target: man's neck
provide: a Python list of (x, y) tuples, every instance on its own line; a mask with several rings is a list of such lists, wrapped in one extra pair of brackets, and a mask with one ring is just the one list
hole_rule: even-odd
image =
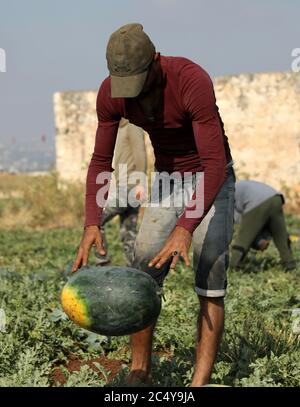
[(165, 80), (159, 59), (153, 62), (152, 71), (150, 74), (153, 75), (153, 82), (151, 85), (151, 89), (146, 93), (142, 93), (138, 96), (137, 101), (139, 105), (140, 105), (146, 116), (150, 122), (155, 122), (157, 119), (161, 105)]

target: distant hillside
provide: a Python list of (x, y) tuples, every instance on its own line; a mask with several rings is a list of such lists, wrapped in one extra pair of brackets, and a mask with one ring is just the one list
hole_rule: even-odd
[(44, 146), (31, 145), (29, 142), (27, 146), (0, 144), (0, 172), (8, 172), (12, 173), (40, 171), (48, 171), (54, 168), (55, 164), (55, 149), (54, 142), (50, 143)]

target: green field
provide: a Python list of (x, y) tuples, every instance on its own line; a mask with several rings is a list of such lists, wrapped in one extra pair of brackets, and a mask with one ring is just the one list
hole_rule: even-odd
[[(77, 218), (77, 226), (67, 227), (63, 224), (59, 227), (34, 229), (32, 224), (23, 226), (16, 221), (13, 227), (0, 229), (0, 308), (6, 313), (6, 332), (0, 332), (0, 386), (122, 386), (130, 361), (128, 337), (108, 338), (89, 333), (79, 328), (66, 319), (60, 308), (59, 295), (65, 280), (65, 272), (74, 257), (81, 235), (80, 222)], [(300, 270), (286, 273), (281, 270), (276, 250), (272, 245), (264, 254), (256, 255), (251, 253), (243, 271), (229, 271), (229, 288), (226, 303), (226, 327), (221, 348), (211, 382), (233, 386), (300, 386), (300, 316), (295, 315), (300, 307)], [(186, 386), (190, 383), (193, 369), (196, 328), (197, 298), (193, 290), (193, 271), (180, 265), (176, 271), (169, 274), (166, 282), (163, 309), (155, 335), (155, 346), (153, 360), (153, 375), (155, 386)], [(117, 224), (110, 224), (108, 232), (112, 262), (117, 265), (125, 264), (119, 240)], [(288, 227), (291, 234), (298, 235), (300, 228), (300, 218), (288, 216)], [(55, 215), (59, 222), (59, 203), (55, 213), (46, 211), (47, 205), (41, 205), (45, 225)], [(16, 208), (24, 208), (19, 201), (25, 198), (16, 196), (13, 207), (19, 220), (20, 214)], [(12, 209), (7, 210), (7, 202), (2, 203), (2, 216), (13, 215)], [(300, 257), (300, 242), (294, 244), (294, 251), (298, 261)], [(26, 219), (35, 219), (31, 212)], [(44, 191), (45, 196), (52, 194)]]
[[(6, 332), (0, 332), (0, 386), (122, 386), (130, 363), (128, 337), (108, 338), (88, 333), (67, 320), (60, 307), (59, 296), (66, 279), (66, 272), (73, 260), (81, 237), (83, 218), (83, 185), (60, 185), (55, 174), (42, 177), (14, 176), (2, 174), (0, 178), (0, 307), (6, 314)], [(276, 249), (272, 246), (264, 254), (251, 253), (243, 271), (229, 271), (229, 288), (226, 303), (226, 327), (221, 348), (211, 382), (235, 386), (300, 386), (300, 315), (295, 315), (300, 307), (300, 271), (286, 273), (281, 270)], [(180, 265), (176, 271), (168, 275), (165, 288), (165, 301), (155, 336), (153, 363), (154, 386), (188, 386), (191, 380), (193, 368), (198, 300), (193, 290), (193, 271)], [(110, 256), (114, 265), (123, 265), (124, 261), (117, 223), (113, 223), (109, 226)], [(288, 217), (289, 234), (300, 236), (300, 218), (295, 215)], [(295, 256), (300, 260), (300, 241), (294, 243)]]

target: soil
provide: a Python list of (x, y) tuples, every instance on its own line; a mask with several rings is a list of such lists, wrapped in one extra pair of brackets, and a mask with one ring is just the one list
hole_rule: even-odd
[[(66, 364), (62, 365), (71, 373), (76, 371), (80, 371), (81, 367), (87, 365), (93, 370), (98, 373), (99, 379), (104, 379), (104, 376), (94, 364), (94, 362), (99, 363), (106, 371), (111, 373), (108, 376), (108, 382), (112, 381), (120, 372), (122, 369), (123, 362), (120, 360), (111, 359), (104, 355), (98, 358), (89, 360), (88, 361), (76, 358), (71, 356)], [(66, 378), (62, 370), (61, 365), (54, 368), (53, 378), (54, 382), (59, 385), (64, 385), (66, 382)], [(170, 359), (172, 356), (172, 351), (161, 351), (159, 352), (153, 352), (156, 356), (160, 357), (164, 356)]]
[[(100, 379), (104, 379), (103, 375), (97, 368), (94, 364), (94, 362), (99, 363), (104, 369), (110, 373), (108, 377), (108, 382), (114, 379), (122, 369), (122, 361), (118, 360), (110, 359), (102, 355), (101, 357), (87, 361), (78, 359), (70, 359), (64, 367), (71, 373), (76, 371), (80, 371), (82, 366), (87, 365), (93, 370), (98, 373)], [(55, 383), (63, 386), (66, 382), (66, 378), (60, 366), (59, 366), (54, 369), (53, 379)]]

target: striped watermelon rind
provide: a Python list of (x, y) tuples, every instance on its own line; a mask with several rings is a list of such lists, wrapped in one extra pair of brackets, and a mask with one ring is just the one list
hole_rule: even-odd
[(83, 328), (102, 335), (113, 336), (117, 336), (128, 335), (143, 330), (156, 320), (161, 310), (161, 290), (153, 278), (147, 274), (136, 269), (125, 267), (85, 267), (80, 270), (71, 277), (63, 289), (61, 296), (61, 301), (63, 309), (70, 319)]

